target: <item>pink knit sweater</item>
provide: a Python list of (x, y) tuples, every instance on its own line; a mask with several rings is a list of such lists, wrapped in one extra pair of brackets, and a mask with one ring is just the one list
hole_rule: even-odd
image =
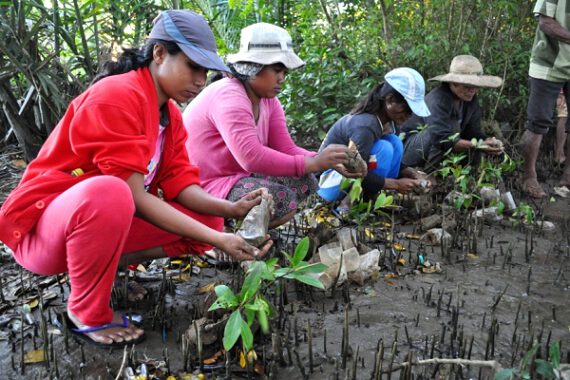
[(316, 152), (310, 152), (295, 145), (287, 129), (283, 108), (277, 98), (263, 98), (260, 103), (259, 123), (255, 123), (251, 103), (242, 84), (236, 79), (224, 78), (206, 87), (190, 104), (183, 113), (183, 121), (189, 136), (186, 145), (191, 162), (199, 167), (202, 187), (211, 194), (224, 198), (238, 180), (254, 173), (269, 176), (304, 176), (304, 156), (315, 156)]

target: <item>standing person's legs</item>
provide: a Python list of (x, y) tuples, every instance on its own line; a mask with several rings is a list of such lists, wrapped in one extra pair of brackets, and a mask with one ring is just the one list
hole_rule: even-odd
[[(570, 118), (567, 117), (566, 124), (566, 132), (565, 136), (566, 144), (566, 157), (564, 171), (561, 178), (559, 182), (560, 186), (570, 186)], [(566, 99), (566, 104), (568, 110), (570, 107), (570, 81), (567, 81), (564, 85), (564, 92)]]
[[(124, 181), (110, 176), (101, 176), (85, 180), (64, 192), (48, 205), (33, 230), (26, 235), (14, 254), (17, 261), (28, 270), (43, 275), (50, 275), (68, 272), (71, 286), (67, 308), (70, 319), (79, 327), (90, 326), (99, 326), (122, 319), (114, 316), (110, 304), (111, 291), (118, 263), (134, 214), (134, 203), (130, 189)], [(95, 341), (107, 344), (132, 340), (142, 336), (143, 331), (131, 325), (125, 327), (115, 327), (87, 334)]]
[(555, 157), (555, 161), (561, 165), (565, 160), (566, 126), (568, 118), (568, 110), (565, 96), (563, 92), (558, 96), (556, 107), (557, 115), (558, 119), (556, 131), (556, 136), (554, 149)]
[(529, 196), (536, 198), (541, 198), (546, 196), (546, 194), (538, 182), (536, 170), (536, 163), (543, 135), (547, 133), (552, 123), (553, 112), (559, 92), (563, 85), (563, 83), (552, 82), (533, 78), (530, 78), (530, 92), (527, 110), (527, 120), (525, 124), (526, 129), (523, 135), (522, 141), (524, 161), (524, 170), (522, 188)]

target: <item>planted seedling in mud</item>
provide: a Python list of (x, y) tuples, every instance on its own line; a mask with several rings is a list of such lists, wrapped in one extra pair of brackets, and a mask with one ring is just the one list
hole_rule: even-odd
[(514, 160), (507, 154), (503, 152), (503, 158), (501, 162), (497, 164), (494, 163), (492, 157), (491, 159), (486, 156), (482, 157), (479, 167), (479, 177), (477, 183), (478, 188), (488, 186), (492, 187), (496, 186), (496, 183), (501, 181), (504, 173), (510, 173), (514, 171), (520, 163)]
[[(223, 342), (224, 348), (227, 352), (233, 347), (241, 336), (244, 352), (251, 353), (254, 345), (254, 339), (251, 327), (253, 323), (257, 322), (264, 333), (269, 333), (269, 319), (274, 313), (274, 309), (264, 295), (279, 281), (286, 279), (292, 279), (324, 290), (322, 283), (310, 274), (324, 272), (328, 267), (322, 263), (310, 264), (304, 260), (308, 252), (310, 240), (306, 237), (298, 243), (293, 256), (283, 253), (290, 266), (285, 267), (278, 267), (278, 257), (265, 261), (257, 261), (252, 264), (244, 279), (240, 292), (236, 295), (227, 285), (219, 285), (214, 288), (217, 298), (208, 311), (223, 309), (231, 310), (231, 314), (224, 329)], [(248, 360), (253, 361), (252, 354), (248, 354)]]
[(560, 345), (558, 341), (549, 346), (548, 360), (540, 359), (535, 359), (539, 346), (536, 342), (531, 349), (524, 355), (518, 367), (503, 369), (495, 375), (495, 380), (520, 379), (530, 379), (535, 378), (539, 375), (546, 379), (566, 379), (570, 372), (570, 366), (566, 365), (561, 365), (561, 360)]
[(452, 199), (454, 207), (458, 210), (462, 208), (466, 209), (470, 207), (474, 199), (479, 197), (471, 190), (475, 188), (471, 176), (471, 168), (469, 165), (463, 166), (463, 162), (468, 156), (464, 153), (446, 153), (446, 158), (442, 163), (442, 167), (436, 172), (445, 179), (452, 174), (454, 182), (454, 190), (459, 193)]
[(362, 179), (360, 178), (356, 179), (344, 178), (340, 188), (344, 190), (350, 188), (348, 195), (351, 201), (352, 206), (348, 214), (348, 219), (352, 220), (360, 227), (366, 223), (372, 224), (375, 214), (385, 216), (390, 218), (390, 214), (386, 213), (382, 209), (398, 207), (394, 203), (394, 197), (391, 195), (387, 195), (383, 190), (378, 194), (373, 204), (371, 201), (363, 201), (362, 192)]

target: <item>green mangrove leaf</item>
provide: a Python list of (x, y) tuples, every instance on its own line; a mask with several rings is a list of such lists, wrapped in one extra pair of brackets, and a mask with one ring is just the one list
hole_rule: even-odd
[(231, 315), (226, 324), (224, 331), (223, 343), (225, 351), (229, 351), (235, 344), (241, 333), (242, 329), (242, 325), (245, 324), (243, 320), (239, 310), (235, 310)]

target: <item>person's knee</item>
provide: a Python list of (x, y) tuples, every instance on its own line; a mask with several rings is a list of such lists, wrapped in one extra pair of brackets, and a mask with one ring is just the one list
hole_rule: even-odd
[(135, 207), (132, 193), (128, 185), (125, 181), (113, 176), (99, 176), (85, 180), (82, 184), (82, 195), (85, 199), (82, 203), (84, 210), (90, 213), (94, 216), (107, 221), (107, 224), (121, 224), (130, 223), (135, 211)]
[(372, 147), (370, 151), (370, 156), (374, 155), (378, 162), (383, 161), (389, 159), (393, 156), (394, 152), (394, 147), (391, 142), (384, 139), (380, 139), (375, 142)]
[(526, 130), (538, 135), (545, 135), (547, 134), (552, 123), (548, 121), (531, 120), (527, 120), (525, 124), (525, 128)]

